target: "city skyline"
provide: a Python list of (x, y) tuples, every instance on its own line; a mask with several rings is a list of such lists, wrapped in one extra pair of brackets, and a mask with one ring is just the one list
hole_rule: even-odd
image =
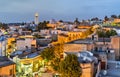
[(0, 3), (0, 60), (0, 77), (120, 77), (120, 11), (119, 6), (120, 0), (5, 0), (1, 0)]
[(119, 9), (118, 7), (120, 6), (119, 3), (120, 1), (118, 0), (86, 0), (58, 0), (60, 1), (54, 0), (47, 1), (43, 0), (38, 0), (40, 1), (34, 0), (35, 1), (31, 0), (11, 0), (13, 1), (7, 0), (5, 0), (0, 1), (0, 18), (0, 22), (10, 23), (15, 22), (27, 22), (34, 21), (34, 15), (37, 11), (39, 14), (39, 19), (40, 21), (54, 19), (59, 20), (72, 21), (76, 18), (80, 19), (79, 20), (92, 18), (93, 17), (97, 17), (102, 18), (106, 15), (109, 16), (113, 14), (119, 15), (120, 13)]

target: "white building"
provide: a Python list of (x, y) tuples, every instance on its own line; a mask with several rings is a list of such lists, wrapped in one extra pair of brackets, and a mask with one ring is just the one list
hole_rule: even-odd
[(30, 48), (31, 50), (32, 44), (33, 39), (31, 38), (19, 38), (21, 39), (17, 39), (16, 44), (17, 50), (25, 50), (27, 46), (29, 50)]
[(42, 35), (46, 35), (55, 34), (59, 34), (63, 31), (59, 30), (48, 30), (44, 29), (46, 30), (40, 30), (40, 34)]
[(6, 54), (6, 43), (7, 41), (5, 37), (4, 36), (0, 36), (0, 56), (5, 56)]
[(75, 27), (75, 25), (71, 24), (66, 24), (64, 25), (66, 29), (67, 30), (72, 31)]

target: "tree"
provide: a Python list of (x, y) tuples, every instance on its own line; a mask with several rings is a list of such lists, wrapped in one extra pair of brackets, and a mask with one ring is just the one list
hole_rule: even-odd
[(107, 30), (105, 34), (106, 36), (108, 39), (111, 35), (111, 32), (108, 30), (108, 32)]
[(52, 68), (56, 71), (59, 71), (59, 65), (61, 61), (60, 58), (54, 58), (51, 63)]
[(118, 15), (119, 20), (120, 19), (120, 15)]
[(51, 65), (54, 70), (57, 71), (59, 70), (59, 64), (63, 55), (62, 56), (63, 52), (63, 44), (58, 44), (54, 46), (54, 52), (55, 58), (52, 60)]
[(117, 32), (115, 30), (111, 30), (110, 32), (110, 36), (118, 35), (117, 34)]
[(5, 30), (8, 29), (8, 25), (3, 23), (0, 23), (0, 28), (5, 29)]
[(40, 54), (42, 58), (48, 60), (48, 61), (53, 59), (55, 57), (54, 52), (54, 48), (52, 47), (48, 48), (47, 48), (43, 50), (41, 54)]
[(105, 21), (108, 21), (109, 19), (106, 15), (104, 18)]
[(115, 15), (111, 15), (111, 18), (117, 18), (117, 16)]
[(54, 51), (55, 55), (57, 58), (61, 58), (61, 54), (63, 54), (63, 52), (64, 48), (63, 50), (64, 45), (62, 44), (58, 44), (54, 46)]
[(92, 17), (91, 21), (98, 21), (100, 19), (97, 17), (93, 18)]
[(111, 30), (105, 31), (101, 30), (103, 31), (97, 31), (98, 36), (101, 38), (105, 37), (103, 38), (107, 37), (105, 38), (110, 38), (110, 36), (118, 35), (117, 34), (115, 30)]
[(50, 22), (46, 21), (42, 21), (44, 22), (40, 22), (36, 28), (39, 32), (41, 29), (48, 29), (47, 24)]
[(76, 25), (79, 25), (80, 23), (77, 17), (74, 22)]
[(101, 30), (99, 30), (98, 32), (97, 30), (98, 37), (105, 37), (105, 33), (106, 35), (105, 31)]
[(63, 22), (63, 20), (59, 20), (59, 22)]
[(61, 77), (72, 77), (70, 76), (75, 77), (80, 77), (81, 73), (81, 68), (79, 63), (78, 60), (77, 56), (76, 56), (72, 54), (68, 54), (63, 61), (60, 62), (59, 67), (59, 71), (61, 75)]

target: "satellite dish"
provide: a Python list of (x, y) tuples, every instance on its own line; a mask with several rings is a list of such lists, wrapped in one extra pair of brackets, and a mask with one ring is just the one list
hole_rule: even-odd
[(107, 71), (105, 69), (103, 72), (103, 75), (107, 75)]

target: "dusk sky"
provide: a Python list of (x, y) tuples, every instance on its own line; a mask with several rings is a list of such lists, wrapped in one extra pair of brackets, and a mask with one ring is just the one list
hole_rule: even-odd
[(34, 13), (37, 12), (39, 13), (39, 19), (40, 21), (54, 19), (59, 20), (61, 19), (67, 21), (72, 21), (76, 18), (79, 18), (79, 20), (84, 19), (88, 19), (94, 17), (98, 17), (102, 18), (106, 15), (110, 16), (110, 15), (114, 14), (119, 15), (120, 13), (120, 0), (0, 0), (0, 22), (27, 22), (34, 21)]

